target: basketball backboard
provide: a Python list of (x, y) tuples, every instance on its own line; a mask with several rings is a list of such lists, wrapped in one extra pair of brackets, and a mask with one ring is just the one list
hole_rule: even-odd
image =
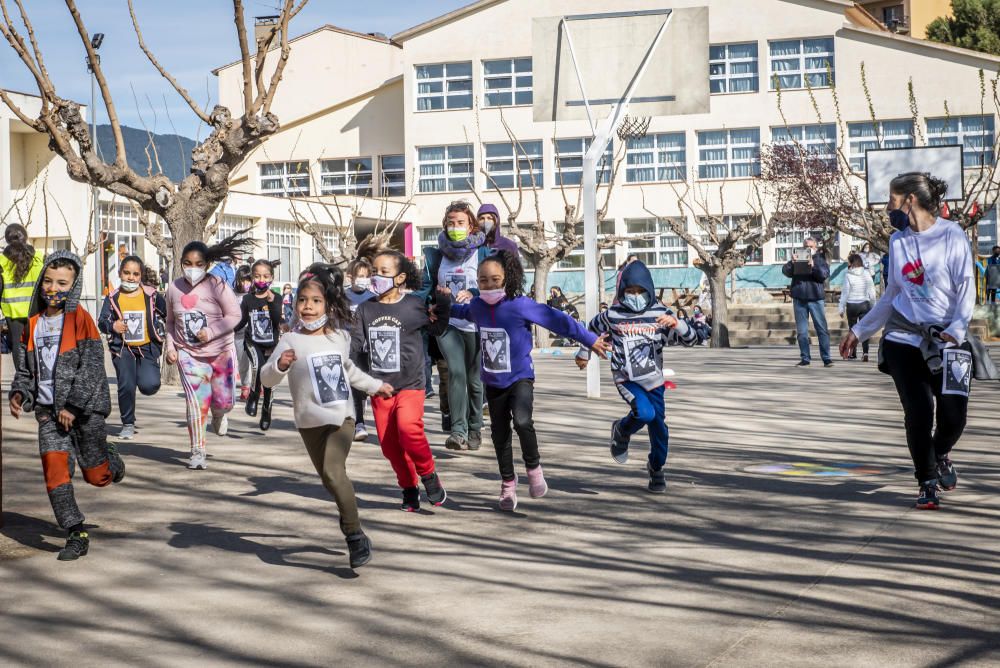
[(615, 12), (538, 18), (533, 20), (533, 60), (534, 92), (533, 115), (536, 122), (588, 119), (583, 89), (595, 118), (603, 118), (622, 97), (669, 16), (670, 20), (648, 66), (631, 99), (629, 113), (635, 116), (660, 116), (709, 112), (709, 81), (705, 58), (709, 48), (707, 7)]
[(881, 205), (889, 202), (889, 185), (893, 178), (903, 173), (912, 172), (924, 172), (944, 181), (948, 187), (945, 200), (959, 200), (964, 198), (964, 175), (962, 146), (958, 145), (882, 149), (870, 149), (866, 151), (866, 174), (867, 200), (869, 205)]

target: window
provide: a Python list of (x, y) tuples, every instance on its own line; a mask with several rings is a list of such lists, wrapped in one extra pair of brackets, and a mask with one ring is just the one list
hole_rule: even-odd
[(420, 248), (431, 246), (437, 246), (438, 238), (443, 229), (439, 226), (432, 226), (419, 228), (419, 238)]
[[(585, 265), (585, 257), (583, 244), (566, 255), (567, 256), (554, 267), (556, 269), (583, 269)], [(614, 269), (617, 265), (615, 246), (610, 248), (600, 249), (600, 255), (604, 269)], [(598, 234), (602, 236), (615, 234), (615, 220), (601, 220), (598, 226)]]
[[(555, 151), (555, 164), (556, 170), (555, 179), (556, 185), (565, 185), (574, 186), (582, 184), (583, 162), (584, 155), (592, 143), (592, 138), (576, 138), (572, 139), (554, 139)], [(602, 160), (597, 163), (597, 174), (598, 184), (610, 182), (613, 165), (613, 152), (611, 142)]]
[[(718, 226), (717, 235), (721, 241), (739, 224), (746, 219), (747, 215), (723, 215), (721, 221), (717, 222)], [(704, 230), (711, 222), (704, 217), (699, 217), (699, 226), (701, 227), (700, 240), (704, 248), (709, 252), (714, 252), (719, 247), (710, 242), (708, 233)], [(762, 248), (757, 248), (747, 260), (747, 264), (760, 264), (763, 260), (763, 253)], [(761, 231), (761, 220), (759, 216), (755, 216), (750, 225), (752, 231)], [(748, 244), (742, 242), (736, 248), (745, 249)]]
[(833, 170), (836, 166), (836, 124), (814, 124), (783, 127), (772, 127), (772, 142), (779, 145), (798, 145), (804, 150), (821, 159)]
[(669, 267), (688, 266), (688, 246), (682, 238), (671, 231), (670, 224), (664, 219), (644, 218), (642, 219), (626, 219), (626, 235), (631, 236), (640, 236), (648, 238), (628, 239), (626, 246), (626, 252), (637, 256), (639, 260), (649, 266), (662, 266)]
[(897, 148), (912, 147), (914, 144), (912, 119), (888, 121), (848, 123), (849, 149), (849, 156), (851, 168), (860, 172), (865, 172), (865, 151), (869, 149), (882, 148)]
[(287, 196), (308, 196), (310, 192), (310, 183), (308, 161), (294, 161), (296, 162), (272, 163), (263, 163), (259, 164), (260, 172), (260, 190), (262, 194), (282, 197)]
[(758, 46), (756, 42), (751, 43), (715, 45), (709, 47), (709, 67), (710, 93), (717, 94), (755, 92), (759, 91), (758, 58)]
[(994, 116), (975, 116), (927, 119), (928, 142), (929, 146), (951, 145), (958, 144), (963, 146), (963, 163), (965, 168), (977, 168), (992, 164), (994, 159), (993, 145), (994, 141)]
[(684, 180), (686, 175), (686, 138), (683, 132), (649, 135), (643, 138), (628, 139), (626, 143), (626, 183), (641, 183), (663, 181), (675, 181)]
[(380, 165), (381, 185), (380, 192), (382, 197), (401, 197), (406, 195), (406, 188), (405, 159), (403, 155), (386, 155), (380, 157)]
[(138, 217), (130, 203), (124, 202), (111, 203), (107, 202), (100, 202), (98, 214), (100, 229), (106, 232), (116, 232), (131, 235), (143, 235), (144, 233), (140, 228)]
[(978, 224), (978, 250), (981, 255), (990, 255), (992, 252), (992, 247), (999, 244), (998, 237), (997, 208), (992, 208), (989, 213), (985, 214), (980, 220)]
[(515, 168), (515, 143), (511, 142), (489, 144), (485, 145), (485, 158), (488, 186), (489, 188), (511, 189), (517, 187), (514, 177), (519, 176), (520, 186), (542, 188), (543, 181), (542, 141), (517, 142), (518, 161)]
[(812, 237), (818, 240), (822, 238), (822, 230), (792, 230), (777, 233), (775, 237), (775, 261), (781, 263), (786, 262), (792, 258), (792, 250), (804, 247), (806, 237)]
[(51, 252), (60, 251), (73, 251), (71, 238), (54, 238), (49, 240), (49, 249)]
[(293, 282), (297, 278), (300, 271), (299, 250), (299, 237), (296, 225), (292, 223), (273, 221), (268, 220), (267, 226), (268, 258), (280, 260), (281, 264), (276, 269), (275, 283)]
[(826, 87), (832, 85), (834, 68), (834, 41), (832, 37), (814, 39), (769, 41), (770, 57), (770, 90), (781, 90), (811, 87)]
[(474, 178), (474, 166), (473, 151), (471, 143), (447, 146), (417, 148), (418, 172), (418, 192), (423, 193), (465, 191), (473, 190)]
[(321, 161), (321, 177), (320, 194), (324, 195), (337, 194), (349, 194), (370, 197), (372, 193), (372, 159), (368, 157), (353, 158)]
[(760, 175), (760, 130), (756, 128), (749, 129), (708, 131), (698, 132), (699, 154), (699, 179), (743, 178)]
[(484, 106), (489, 107), (520, 105), (531, 105), (533, 101), (533, 94), (532, 57), (483, 61), (484, 99)]
[(239, 231), (251, 229), (254, 223), (253, 219), (249, 217), (226, 214), (223, 214), (220, 220), (214, 236), (214, 242), (217, 243), (223, 239)]
[(456, 63), (422, 65), (416, 66), (417, 94), (417, 111), (430, 111), (448, 109), (472, 109), (472, 61)]
[[(318, 234), (320, 239), (329, 251), (336, 252), (339, 247), (339, 236), (335, 227), (327, 226), (315, 225), (314, 229)], [(325, 260), (319, 251), (319, 244), (315, 237), (313, 237), (313, 262), (325, 262)]]
[(904, 6), (901, 4), (881, 8), (882, 10), (883, 24), (891, 28), (906, 27), (906, 20), (904, 10)]

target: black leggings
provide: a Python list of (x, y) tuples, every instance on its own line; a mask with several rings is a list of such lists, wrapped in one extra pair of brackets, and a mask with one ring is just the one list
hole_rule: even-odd
[[(868, 301), (857, 303), (846, 303), (846, 313), (848, 321), (848, 326), (852, 329), (871, 309), (871, 303)], [(862, 349), (863, 355), (868, 355), (870, 342), (867, 338), (862, 344)]]
[[(268, 360), (276, 346), (267, 346), (252, 342), (248, 338), (245, 343), (245, 348), (250, 360), (253, 379), (251, 394), (252, 397), (260, 397), (262, 386), (260, 371), (262, 367)], [(263, 387), (263, 406), (270, 411), (273, 393), (271, 388)]]
[(937, 479), (936, 465), (938, 459), (948, 455), (963, 433), (966, 422), (968, 398), (960, 395), (942, 394), (942, 373), (932, 374), (929, 370), (920, 350), (913, 346), (883, 339), (884, 361), (895, 384), (904, 412), (904, 420), (907, 442), (914, 465), (916, 478), (920, 483)]
[(485, 386), (485, 395), (489, 406), (490, 414), (491, 434), (502, 479), (508, 481), (516, 478), (513, 462), (512, 437), (512, 429), (517, 432), (526, 469), (538, 468), (540, 461), (537, 438), (533, 423), (533, 380), (526, 379), (518, 381), (506, 388), (497, 388)]

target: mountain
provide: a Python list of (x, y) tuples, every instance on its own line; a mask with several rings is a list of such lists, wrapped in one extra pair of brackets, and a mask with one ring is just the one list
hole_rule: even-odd
[[(175, 182), (188, 175), (191, 161), (191, 152), (196, 143), (194, 140), (174, 134), (153, 134), (152, 137), (163, 173)], [(141, 175), (147, 175), (149, 167), (149, 160), (146, 154), (146, 148), (149, 143), (149, 136), (145, 130), (123, 126), (122, 131), (125, 141), (126, 155), (129, 166)], [(107, 162), (113, 161), (116, 152), (113, 133), (110, 125), (104, 124), (96, 127), (99, 152)], [(159, 173), (155, 157), (153, 157), (153, 174)], [(151, 158), (153, 155), (152, 146), (149, 146)]]

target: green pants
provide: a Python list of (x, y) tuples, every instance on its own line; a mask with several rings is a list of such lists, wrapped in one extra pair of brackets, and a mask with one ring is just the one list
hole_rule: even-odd
[(360, 532), (361, 528), (356, 498), (353, 485), (347, 474), (346, 463), (354, 437), (355, 421), (349, 417), (340, 428), (332, 425), (312, 428), (300, 428), (299, 432), (304, 442), (309, 455), (326, 488), (335, 499), (340, 516), (340, 527), (345, 536)]
[(438, 346), (448, 365), (448, 400), (452, 434), (467, 437), (470, 431), (481, 431), (483, 424), (483, 388), (480, 376), (479, 340), (476, 332), (464, 332), (450, 325), (442, 336), (437, 337)]

